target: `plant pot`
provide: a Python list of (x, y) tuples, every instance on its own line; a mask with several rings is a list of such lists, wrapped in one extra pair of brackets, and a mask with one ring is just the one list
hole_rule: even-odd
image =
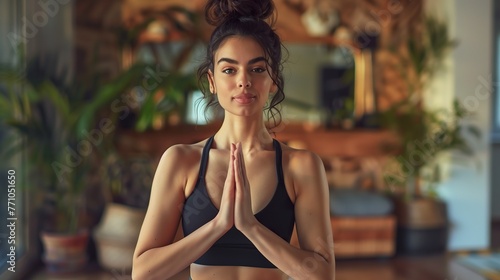
[(397, 252), (401, 254), (427, 254), (444, 253), (447, 249), (449, 221), (448, 223), (447, 208), (446, 203), (440, 200), (422, 197), (411, 200), (396, 199), (395, 204), (396, 214), (398, 223), (397, 232), (397, 243), (396, 241)]
[(396, 242), (397, 252), (400, 254), (411, 255), (440, 254), (446, 252), (448, 237), (448, 227), (420, 229), (402, 227), (398, 227), (397, 232), (397, 238)]
[(74, 234), (60, 234), (44, 232), (41, 233), (41, 238), (44, 248), (43, 260), (49, 272), (56, 273), (70, 273), (82, 270), (86, 265), (88, 261), (87, 247), (89, 234), (86, 229)]
[(94, 237), (96, 244), (99, 264), (104, 268), (113, 271), (117, 271), (130, 272), (132, 268), (133, 255), (139, 234), (141, 226), (145, 216), (145, 210), (129, 207), (121, 204), (109, 203), (106, 207), (101, 221), (96, 228), (94, 232)]

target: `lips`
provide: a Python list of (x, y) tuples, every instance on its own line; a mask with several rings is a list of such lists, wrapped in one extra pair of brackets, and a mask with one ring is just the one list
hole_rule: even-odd
[(248, 104), (254, 101), (256, 98), (257, 97), (252, 94), (248, 93), (244, 93), (234, 96), (233, 98), (237, 103), (242, 104)]

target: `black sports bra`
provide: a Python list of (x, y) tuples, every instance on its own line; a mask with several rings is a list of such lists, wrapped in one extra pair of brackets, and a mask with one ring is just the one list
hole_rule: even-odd
[[(194, 263), (203, 265), (226, 266), (243, 266), (267, 268), (277, 268), (270, 261), (266, 259), (246, 237), (238, 230), (234, 226), (217, 241), (199, 258)], [(278, 181), (275, 192), (271, 200), (262, 210), (255, 214), (258, 221), (286, 241), (289, 242), (291, 237), (295, 221), (294, 206), (288, 195), (284, 183), (282, 165), (282, 154), (281, 147), (278, 141), (273, 138), (273, 143), (276, 154), (276, 168)], [(209, 153), (213, 140), (213, 135), (207, 141), (203, 150), (198, 177), (194, 190), (190, 196), (186, 199), (182, 213), (182, 224), (185, 237), (217, 216), (218, 210), (213, 204), (208, 195), (206, 187), (205, 176)]]

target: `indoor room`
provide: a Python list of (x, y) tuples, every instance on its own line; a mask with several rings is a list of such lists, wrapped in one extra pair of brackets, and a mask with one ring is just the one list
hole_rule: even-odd
[[(0, 105), (1, 181), (0, 279), (159, 279), (145, 271), (152, 267), (171, 273), (164, 280), (210, 279), (203, 265), (211, 262), (201, 254), (212, 251), (216, 268), (238, 267), (219, 279), (254, 279), (253, 275), (271, 275), (259, 279), (276, 279), (278, 269), (285, 279), (469, 280), (500, 279), (500, 99), (497, 94), (500, 71), (500, 0), (275, 0), (272, 15), (257, 19), (212, 12), (225, 20), (213, 25), (205, 11), (206, 0), (5, 0), (0, 3)], [(241, 247), (223, 261), (213, 248), (229, 237), (202, 224), (194, 231), (189, 220), (213, 213), (219, 217), (226, 198), (232, 197), (236, 216), (242, 185), (250, 215), (260, 199), (262, 206), (250, 216), (257, 222), (267, 213), (269, 224), (282, 225), (289, 221), (285, 238), (270, 226), (256, 240), (235, 217), (231, 228), (253, 247), (248, 255), (257, 254), (275, 271), (269, 274), (255, 259), (233, 263), (234, 259), (251, 259)], [(256, 118), (264, 129), (253, 136), (253, 142), (268, 141), (273, 159), (252, 162), (243, 145), (220, 151), (223, 128), (252, 133)], [(281, 61), (255, 35), (230, 35), (218, 45), (211, 36), (223, 27), (233, 33), (233, 22), (250, 22), (250, 34), (260, 32), (253, 20), (273, 30), (281, 42)], [(248, 54), (255, 50), (264, 54), (247, 65), (265, 62), (267, 69), (252, 69), (247, 76), (235, 70), (241, 63), (231, 58), (215, 59), (233, 38), (241, 39), (229, 53)], [(223, 82), (240, 78), (245, 79), (243, 96), (232, 97), (247, 118), (240, 117), (224, 99)], [(267, 1), (256, 1), (244, 7), (245, 0), (209, 0), (217, 10), (227, 6), (238, 16), (249, 12), (251, 4), (263, 10)], [(269, 198), (256, 195), (260, 183), (278, 181), (276, 190), (260, 188)], [(153, 257), (143, 246), (164, 248), (164, 259)], [(248, 93), (266, 84), (265, 100)], [(249, 124), (248, 129), (231, 126), (228, 120), (244, 120)], [(232, 175), (236, 199), (225, 191)], [(303, 160), (291, 155), (306, 153), (319, 161)], [(284, 213), (284, 204), (290, 202), (293, 221)], [(175, 245), (201, 250), (196, 256)], [(185, 195), (168, 184), (179, 182)], [(226, 64), (233, 68), (213, 72)], [(287, 196), (285, 203), (277, 198), (279, 194)], [(211, 182), (217, 191), (209, 191)]]

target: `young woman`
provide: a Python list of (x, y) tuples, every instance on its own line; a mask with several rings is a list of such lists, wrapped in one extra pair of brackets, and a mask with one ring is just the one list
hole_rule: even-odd
[[(208, 79), (210, 92), (207, 97), (215, 98), (225, 113), (222, 126), (211, 138), (192, 145), (176, 145), (168, 148), (160, 160), (153, 183), (150, 201), (134, 255), (133, 279), (167, 279), (189, 266), (192, 280), (235, 280), (318, 279), (325, 280), (334, 279), (335, 264), (331, 229), (329, 217), (328, 189), (323, 164), (319, 157), (309, 151), (292, 149), (272, 138), (266, 127), (263, 110), (270, 112), (272, 119), (280, 114), (275, 107), (284, 99), (280, 39), (265, 20), (273, 15), (274, 9), (272, 1), (235, 0), (209, 0), (205, 10), (207, 22), (217, 25), (208, 46), (206, 60), (199, 69), (200, 77)], [(181, 220), (185, 237), (173, 243), (177, 227)], [(295, 223), (300, 249), (289, 244)]]

